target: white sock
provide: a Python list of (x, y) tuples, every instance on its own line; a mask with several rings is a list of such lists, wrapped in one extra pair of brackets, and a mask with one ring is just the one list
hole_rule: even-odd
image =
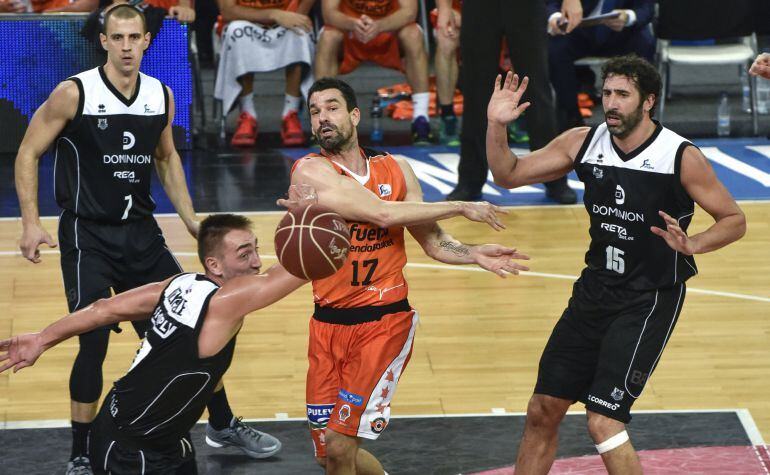
[(412, 93), (413, 110), (414, 110), (413, 116), (413, 120), (415, 120), (419, 117), (423, 117), (428, 118), (430, 92), (425, 92), (421, 93)]
[(239, 105), (241, 112), (247, 112), (255, 118), (257, 118), (257, 113), (255, 109), (253, 98), (253, 93), (249, 93), (249, 94), (239, 97), (238, 102), (239, 100)]
[(301, 97), (297, 97), (287, 94), (286, 93), (285, 97), (283, 110), (282, 117), (286, 117), (290, 112), (298, 112), (300, 104)]

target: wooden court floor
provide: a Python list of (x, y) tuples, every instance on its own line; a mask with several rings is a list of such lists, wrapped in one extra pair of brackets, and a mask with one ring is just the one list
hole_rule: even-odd
[[(443, 225), (460, 240), (473, 243), (498, 242), (518, 247), (532, 256), (532, 274), (502, 279), (472, 267), (450, 268), (435, 264), (408, 237), (410, 302), (418, 309), (421, 321), (410, 363), (399, 386), (393, 405), (393, 415), (488, 413), (493, 407), (512, 412), (524, 411), (535, 381), (539, 355), (570, 294), (572, 282), (581, 269), (588, 240), (586, 211), (580, 206), (564, 207), (512, 208), (506, 219), (507, 229), (499, 234), (482, 225), (454, 218)], [(634, 409), (682, 409), (749, 408), (763, 434), (770, 438), (770, 203), (742, 203), (748, 218), (748, 233), (743, 240), (723, 250), (696, 258), (702, 273), (691, 280), (682, 315), (658, 367)], [(312, 307), (309, 284), (273, 306), (249, 316), (240, 334), (235, 359), (224, 380), (235, 412), (247, 418), (271, 418), (280, 413), (303, 418), (307, 327)], [(20, 221), (4, 220), (0, 222), (0, 337), (37, 330), (67, 312), (56, 253), (43, 254), (43, 263), (34, 266), (16, 254)], [(0, 421), (69, 420), (68, 377), (77, 342), (72, 339), (45, 353), (37, 365), (14, 375), (0, 374)], [(121, 335), (113, 334), (105, 369), (105, 385), (125, 373), (139, 344), (129, 324)], [(159, 217), (169, 245), (187, 271), (201, 269), (194, 255), (195, 244), (176, 217)], [(279, 213), (252, 215), (266, 266), (274, 262), (272, 234), (280, 217)], [(710, 217), (699, 209), (690, 232), (696, 232), (711, 224)], [(54, 233), (56, 220), (44, 220), (45, 226)]]

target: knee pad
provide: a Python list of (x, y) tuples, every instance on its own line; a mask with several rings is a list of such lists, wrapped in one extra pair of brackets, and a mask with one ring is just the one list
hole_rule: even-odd
[(596, 449), (599, 454), (603, 454), (612, 450), (629, 441), (629, 437), (626, 430), (623, 431), (611, 437), (605, 441), (595, 445)]
[(102, 390), (102, 365), (106, 356), (109, 339), (110, 329), (99, 329), (79, 336), (80, 348), (73, 365), (70, 380), (70, 395), (72, 400), (79, 402), (90, 403), (98, 400)]

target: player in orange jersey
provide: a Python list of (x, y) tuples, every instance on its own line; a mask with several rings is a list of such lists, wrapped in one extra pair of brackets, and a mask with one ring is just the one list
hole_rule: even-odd
[[(513, 249), (495, 244), (469, 245), (460, 242), (441, 229), (435, 221), (455, 216), (489, 224), (495, 230), (504, 229), (498, 215), (503, 210), (486, 202), (457, 202), (423, 203), (419, 182), (407, 162), (387, 154), (359, 147), (356, 128), (360, 119), (355, 94), (348, 84), (337, 79), (323, 78), (310, 87), (308, 98), (312, 129), (322, 152), (310, 154), (297, 162), (292, 172), (292, 186), (308, 185), (315, 189), (319, 203), (332, 209), (348, 220), (351, 233), (350, 253), (346, 264), (330, 278), (313, 281), (315, 311), (310, 324), (309, 365), (307, 384), (307, 411), (317, 459), (329, 474), (383, 474), (382, 465), (368, 452), (359, 448), (361, 438), (376, 439), (387, 426), (390, 416), (390, 404), (399, 380), (409, 360), (418, 317), (407, 301), (408, 287), (402, 271), (407, 261), (404, 245), (405, 226), (430, 257), (448, 264), (476, 264), (500, 276), (528, 269), (513, 260), (529, 258)], [(280, 199), (279, 204), (290, 205), (292, 201)]]
[(417, 0), (322, 0), (322, 9), (325, 25), (319, 36), (314, 67), (315, 78), (331, 77), (352, 72), (362, 61), (371, 61), (388, 68), (404, 71), (412, 92), (414, 111), (412, 126), (413, 141), (415, 145), (427, 145), (432, 139), (428, 112), (429, 106), (428, 57), (424, 44), (422, 31), (415, 21), (418, 9)]

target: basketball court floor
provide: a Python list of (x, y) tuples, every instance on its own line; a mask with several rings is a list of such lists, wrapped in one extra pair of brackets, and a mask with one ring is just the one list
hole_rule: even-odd
[[(466, 243), (496, 242), (514, 246), (532, 255), (531, 272), (502, 280), (475, 267), (450, 267), (429, 260), (412, 240), (408, 239), (410, 298), (421, 319), (412, 357), (393, 401), (393, 420), (378, 442), (366, 444), (391, 474), (511, 474), (526, 407), (536, 376), (538, 358), (555, 321), (565, 306), (588, 244), (588, 218), (583, 206), (555, 206), (546, 201), (540, 185), (511, 191), (498, 188), (490, 181), (484, 189), (485, 199), (508, 207), (507, 229), (498, 233), (480, 224), (454, 219), (441, 224)], [(647, 473), (767, 474), (770, 458), (762, 435), (770, 436), (770, 190), (770, 143), (766, 140), (695, 140), (747, 214), (748, 232), (742, 241), (715, 253), (697, 257), (700, 274), (689, 281), (685, 307), (657, 369), (635, 407), (629, 430)], [(315, 464), (304, 418), (307, 325), (312, 308), (310, 287), (305, 286), (279, 303), (249, 316), (239, 337), (235, 358), (224, 380), (235, 412), (283, 440), (284, 450), (275, 458), (256, 462), (234, 450), (214, 451), (203, 443), (201, 424), (194, 435), (201, 474), (276, 474), (323, 473)], [(48, 474), (62, 471), (69, 451), (68, 377), (77, 344), (74, 338), (47, 352), (34, 367), (15, 374), (0, 374), (0, 474)], [(282, 214), (273, 203), (286, 191), (291, 163), (309, 150), (194, 152), (183, 157), (194, 202), (200, 213), (225, 211), (246, 212), (254, 221), (266, 267), (275, 262), (271, 236)], [(19, 256), (17, 243), (21, 227), (13, 184), (13, 157), (0, 157), (0, 331), (0, 337), (38, 330), (66, 312), (56, 250), (44, 250), (42, 264), (33, 265)], [(421, 181), (427, 201), (439, 200), (456, 184), (457, 149), (392, 147), (387, 151), (407, 157)], [(568, 474), (603, 473), (602, 465), (587, 434), (580, 404), (562, 426), (558, 459), (551, 473)], [(195, 243), (179, 222), (156, 181), (159, 221), (170, 246), (186, 270), (196, 271)], [(105, 367), (105, 384), (123, 375), (139, 344), (129, 328), (113, 336)], [(55, 233), (58, 211), (52, 197), (52, 160), (44, 159), (40, 176), (40, 206), (46, 228)], [(699, 209), (690, 230), (696, 233), (710, 225), (711, 219)]]

